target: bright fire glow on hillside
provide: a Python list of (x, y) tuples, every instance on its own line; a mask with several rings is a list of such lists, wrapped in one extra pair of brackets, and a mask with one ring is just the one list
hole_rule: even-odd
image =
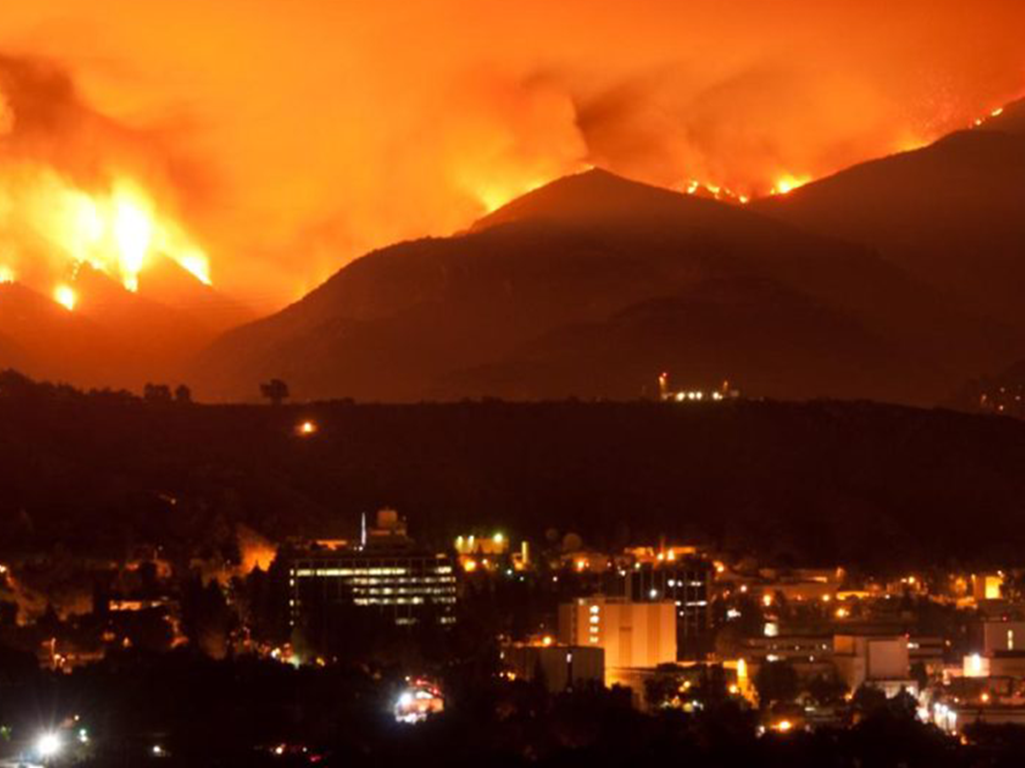
[(496, 181), (480, 187), (476, 190), (476, 195), (481, 205), (487, 213), (491, 213), (519, 197), (537, 189), (552, 181), (555, 177), (548, 179), (535, 178), (525, 182), (520, 181), (503, 183)]
[(112, 180), (88, 191), (48, 166), (24, 162), (6, 170), (0, 180), (0, 242), (4, 247), (4, 263), (0, 265), (0, 283), (17, 281), (48, 294), (70, 311), (78, 302), (75, 284), (80, 268), (85, 264), (117, 281), (129, 291), (138, 291), (140, 277), (159, 255), (173, 261), (204, 284), (211, 285), (208, 257), (178, 222), (159, 207), (147, 190), (129, 176), (112, 176)]
[(77, 303), (77, 296), (73, 288), (65, 284), (61, 284), (55, 288), (53, 297), (56, 302), (64, 307), (69, 311), (73, 311)]
[(812, 180), (810, 176), (799, 176), (785, 175), (778, 179), (770, 194), (785, 195), (807, 184)]
[[(174, 220), (161, 214), (151, 198), (138, 184), (127, 178), (118, 178), (105, 190), (89, 193), (75, 186), (53, 171), (43, 170), (20, 177), (7, 194), (16, 204), (0, 224), (26, 227), (35, 238), (43, 241), (47, 251), (65, 259), (67, 271), (74, 275), (80, 265), (87, 264), (117, 280), (130, 292), (138, 289), (140, 275), (155, 254), (164, 254), (205, 284), (210, 284), (209, 265), (207, 257)], [(21, 221), (9, 221), (17, 215)]]
[[(111, 170), (127, 173), (150, 193), (155, 223), (179, 213), (217, 256), (217, 286), (251, 296), (262, 307), (291, 300), (365, 252), (404, 239), (462, 231), (482, 215), (530, 189), (530, 179), (555, 180), (587, 162), (634, 180), (674, 189), (694, 178), (726, 199), (766, 197), (786, 173), (818, 179), (860, 162), (917, 147), (967, 126), (1022, 94), (1021, 32), (1025, 6), (1020, 0), (939, 0), (878, 4), (739, 0), (727, 14), (718, 2), (636, 4), (526, 0), (512, 14), (507, 3), (406, 3), (400, 16), (383, 4), (324, 3), (319, 0), (259, 4), (237, 0), (207, 3), (53, 0), (12, 4), (0, 17), (0, 34), (10, 49), (0, 59), (0, 151), (3, 176), (18, 162), (45, 163), (89, 193), (109, 198)], [(11, 259), (0, 231), (0, 260), (48, 295), (65, 275), (54, 270), (44, 282), (33, 273), (41, 251)], [(128, 268), (109, 270), (131, 285), (140, 251), (128, 251)], [(245, 85), (240, 87), (239, 62), (245, 62)]]

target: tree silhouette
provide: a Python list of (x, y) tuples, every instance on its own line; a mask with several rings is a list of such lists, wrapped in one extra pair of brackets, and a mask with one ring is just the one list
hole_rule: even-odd
[(764, 707), (776, 702), (787, 703), (792, 701), (796, 698), (799, 686), (797, 674), (793, 667), (786, 661), (777, 661), (762, 663), (754, 679), (754, 684), (758, 693), (759, 702)]
[(144, 400), (151, 403), (169, 403), (172, 399), (171, 391), (169, 385), (148, 383), (144, 386)]
[(276, 378), (260, 385), (261, 396), (270, 400), (271, 404), (277, 406), (290, 396), (288, 385), (282, 380)]
[(182, 383), (175, 390), (174, 396), (177, 403), (182, 404), (188, 404), (192, 402), (192, 394), (190, 388)]

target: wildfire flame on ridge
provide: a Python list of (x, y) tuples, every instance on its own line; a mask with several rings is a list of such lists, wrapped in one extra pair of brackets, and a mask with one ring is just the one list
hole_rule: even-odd
[(6, 249), (0, 268), (0, 282), (12, 282), (24, 272), (17, 265), (27, 254), (18, 252), (26, 241), (41, 245), (51, 262), (50, 279), (57, 281), (53, 288), (53, 298), (70, 311), (78, 300), (72, 285), (80, 267), (85, 264), (117, 280), (128, 290), (134, 292), (139, 289), (139, 276), (159, 253), (171, 259), (204, 284), (211, 285), (208, 257), (178, 222), (159, 209), (154, 200), (140, 184), (127, 175), (115, 175), (107, 186), (88, 192), (49, 166), (23, 166), (0, 181), (0, 234), (15, 235), (4, 238)]

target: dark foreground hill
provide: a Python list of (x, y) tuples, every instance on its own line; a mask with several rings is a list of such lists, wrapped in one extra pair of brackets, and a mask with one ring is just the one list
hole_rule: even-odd
[[(534, 404), (492, 402), (399, 406), (334, 403), (277, 407), (149, 404), (128, 397), (36, 389), (7, 377), (0, 387), (0, 540), (5, 548), (49, 548), (59, 542), (73, 549), (120, 551), (135, 544), (160, 541), (170, 553), (194, 550), (197, 542), (215, 545), (240, 520), (277, 539), (291, 534), (344, 535), (356, 532), (359, 513), (392, 504), (409, 517), (415, 536), (436, 543), (480, 527), (539, 538), (549, 529), (578, 532), (589, 544), (612, 547), (651, 540), (660, 534), (813, 563), (839, 562), (896, 568), (949, 561), (1018, 563), (1025, 548), (1025, 424), (1008, 419), (851, 402), (737, 402), (715, 405), (557, 402)], [(313, 437), (298, 437), (293, 427), (309, 417), (321, 427)]]
[(1016, 352), (1006, 333), (987, 322), (952, 309), (935, 294), (863, 247), (807, 233), (740, 208), (658, 189), (596, 170), (556, 181), (509, 204), (462, 235), (397, 244), (355, 261), (304, 299), (281, 313), (225, 334), (195, 365), (192, 380), (203, 397), (255, 400), (260, 380), (283, 377), (302, 398), (354, 397), (361, 400), (410, 401), (485, 395), (534, 400), (567, 396), (633, 398), (650, 389), (658, 373), (666, 369), (682, 387), (709, 386), (730, 378), (748, 392), (777, 398), (856, 397), (926, 404), (946, 395), (968, 375)]

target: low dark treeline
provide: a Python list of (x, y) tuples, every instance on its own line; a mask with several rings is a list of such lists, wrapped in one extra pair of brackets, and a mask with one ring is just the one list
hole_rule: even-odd
[[(914, 564), (1016, 562), (1025, 545), (1020, 516), (1025, 506), (1025, 424), (1006, 419), (856, 402), (685, 404), (564, 402), (517, 404), (494, 401), (419, 405), (358, 405), (348, 402), (274, 406), (205, 406), (182, 402), (149, 402), (120, 393), (81, 394), (65, 388), (35, 385), (7, 374), (0, 388), (0, 539), (15, 550), (60, 544), (75, 550), (120, 551), (135, 543), (160, 542), (171, 550), (228, 534), (242, 520), (268, 536), (354, 534), (360, 513), (392, 504), (409, 517), (414, 536), (436, 544), (466, 530), (495, 526), (514, 534), (540, 538), (549, 529), (578, 532), (589, 545), (615, 547), (667, 535), (804, 563), (835, 563), (902, 569)], [(302, 438), (294, 427), (305, 418), (316, 421), (318, 432)]]
[[(757, 737), (758, 714), (729, 699), (693, 715), (667, 710), (648, 716), (631, 708), (629, 694), (621, 689), (584, 689), (551, 696), (540, 687), (524, 682), (506, 683), (489, 676), (475, 677), (467, 695), (450, 700), (444, 713), (416, 727), (395, 723), (391, 710), (402, 683), (387, 672), (341, 667), (295, 669), (275, 662), (243, 658), (216, 661), (185, 651), (153, 656), (132, 651), (67, 675), (51, 675), (27, 666), (32, 662), (0, 657), (0, 671), (4, 671), (0, 715), (8, 731), (4, 751), (11, 754), (28, 749), (39, 734), (64, 725), (66, 753), (63, 764), (132, 766), (157, 764), (195, 768), (219, 766), (407, 766), (411, 765), (494, 766), (686, 765), (695, 767), (762, 766), (769, 768), (854, 768), (859, 765), (880, 768), (1000, 768), (1020, 765), (1021, 728), (971, 726), (969, 747), (914, 719), (914, 715), (885, 705), (870, 711), (851, 729)], [(87, 745), (76, 742), (81, 729), (90, 736)], [(154, 746), (163, 759), (154, 762)]]

